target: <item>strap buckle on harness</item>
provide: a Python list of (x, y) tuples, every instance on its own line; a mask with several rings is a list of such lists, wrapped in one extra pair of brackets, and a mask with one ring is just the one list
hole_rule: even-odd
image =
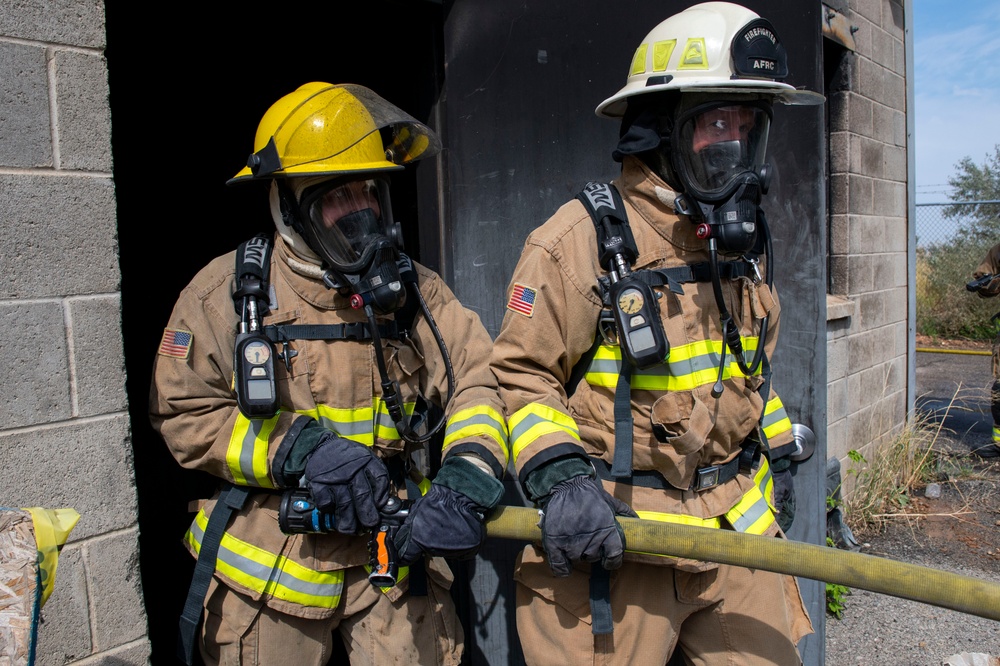
[(720, 474), (724, 465), (713, 465), (711, 466), (703, 467), (696, 470), (692, 486), (692, 490), (697, 491), (703, 491), (717, 486), (720, 482)]

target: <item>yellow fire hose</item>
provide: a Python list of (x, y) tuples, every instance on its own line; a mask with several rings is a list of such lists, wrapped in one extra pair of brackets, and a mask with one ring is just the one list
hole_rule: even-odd
[[(618, 517), (625, 536), (628, 550), (708, 561), (796, 576), (899, 597), (990, 619), (1000, 621), (1000, 584), (926, 567), (834, 548), (783, 539), (752, 535), (731, 531), (623, 517)], [(525, 507), (500, 506), (486, 523), (488, 536), (541, 542), (537, 510)]]

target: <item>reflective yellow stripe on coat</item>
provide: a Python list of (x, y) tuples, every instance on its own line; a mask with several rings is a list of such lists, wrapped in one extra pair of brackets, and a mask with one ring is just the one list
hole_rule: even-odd
[[(705, 340), (671, 348), (667, 362), (645, 369), (633, 369), (630, 387), (634, 390), (659, 391), (688, 391), (700, 386), (714, 383), (718, 378), (722, 341)], [(615, 389), (617, 385), (621, 366), (621, 350), (619, 346), (600, 345), (584, 377), (590, 385)], [(726, 349), (729, 362), (723, 370), (722, 379), (728, 379), (735, 376), (747, 376), (741, 370), (731, 351)], [(758, 337), (741, 337), (745, 355), (756, 351)], [(759, 375), (762, 368), (758, 367), (754, 374)]]
[(530, 403), (516, 412), (509, 420), (511, 451), (515, 461), (519, 453), (542, 436), (553, 433), (561, 433), (573, 440), (580, 441), (579, 428), (571, 417), (560, 411), (538, 403)]
[(723, 527), (722, 518), (737, 531), (761, 536), (776, 522), (771, 501), (773, 486), (772, 476), (766, 458), (761, 458), (760, 465), (754, 476), (755, 485), (746, 492), (737, 504), (721, 517), (699, 518), (690, 515), (648, 511), (637, 511), (638, 516), (643, 519), (679, 524), (718, 529)]
[[(269, 440), (278, 421), (278, 415), (268, 419), (249, 419), (239, 413), (231, 435), (226, 458), (235, 484), (263, 488), (275, 488), (268, 474), (269, 468), (268, 458)], [(384, 441), (398, 441), (401, 437), (381, 397), (374, 397), (372, 407), (348, 409), (319, 405), (314, 410), (303, 410), (298, 412), (312, 417), (325, 427), (343, 437), (371, 447), (378, 438)], [(404, 411), (407, 417), (411, 417), (416, 403), (404, 403)]]
[(766, 438), (770, 440), (783, 433), (791, 430), (792, 425), (780, 399), (776, 396), (767, 402), (762, 423), (763, 430)]
[[(343, 589), (344, 571), (318, 571), (307, 568), (282, 556), (269, 552), (224, 533), (222, 537), (215, 566), (216, 571), (243, 586), (258, 593), (305, 606), (335, 609), (340, 601)], [(200, 552), (201, 544), (209, 520), (202, 509), (197, 515), (185, 538), (196, 552)]]
[(509, 439), (506, 422), (500, 413), (486, 405), (482, 405), (458, 411), (447, 422), (442, 448), (444, 450), (455, 442), (477, 436), (485, 436), (494, 440), (504, 453), (504, 465), (506, 466), (509, 455)]

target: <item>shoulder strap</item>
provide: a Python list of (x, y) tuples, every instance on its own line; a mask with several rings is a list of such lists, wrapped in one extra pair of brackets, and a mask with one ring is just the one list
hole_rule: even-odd
[(272, 247), (270, 234), (261, 233), (240, 244), (236, 254), (235, 271), (237, 287), (233, 294), (234, 306), (238, 314), (242, 315), (243, 299), (248, 296), (255, 298), (262, 313), (266, 313), (270, 301), (268, 280)]
[[(604, 270), (609, 270), (611, 259), (615, 254), (623, 254), (632, 265), (638, 257), (638, 250), (630, 228), (621, 195), (613, 185), (594, 181), (588, 183), (577, 196), (589, 214), (594, 225), (597, 235), (597, 247), (600, 264)], [(585, 374), (602, 340), (600, 335), (595, 333), (595, 340), (591, 347), (575, 364), (565, 388), (568, 396), (573, 394), (576, 387)]]
[(611, 259), (618, 254), (623, 254), (631, 266), (638, 259), (638, 250), (630, 228), (621, 195), (613, 185), (604, 183), (590, 182), (583, 189), (577, 197), (588, 211), (597, 231), (598, 254), (601, 267), (605, 270), (611, 270)]

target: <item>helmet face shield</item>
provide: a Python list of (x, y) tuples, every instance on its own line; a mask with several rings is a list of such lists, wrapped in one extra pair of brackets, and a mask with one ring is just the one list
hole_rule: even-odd
[(388, 182), (381, 178), (351, 178), (330, 180), (306, 189), (303, 193), (300, 204), (300, 213), (306, 235), (320, 255), (336, 270), (348, 274), (356, 274), (369, 264), (377, 248), (384, 245), (387, 240), (394, 244), (398, 241), (398, 231), (392, 223), (391, 206), (388, 193)]
[(749, 102), (722, 101), (696, 106), (678, 117), (671, 145), (674, 167), (685, 189), (698, 199), (709, 202), (717, 202), (731, 195), (745, 174), (752, 173), (759, 176), (764, 163), (768, 133), (771, 116), (770, 105), (761, 101)]

